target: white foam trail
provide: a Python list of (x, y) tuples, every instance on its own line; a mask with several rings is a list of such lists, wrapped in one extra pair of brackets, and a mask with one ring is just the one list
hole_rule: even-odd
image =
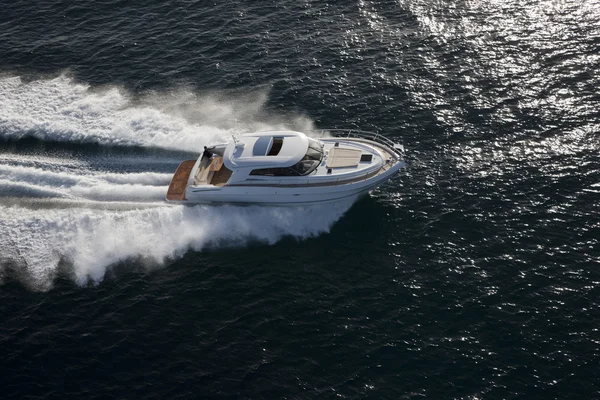
[(14, 182), (25, 182), (42, 186), (72, 186), (80, 182), (81, 179), (75, 175), (65, 172), (48, 171), (43, 169), (9, 165), (0, 165), (0, 177), (4, 177)]
[(84, 169), (71, 172), (60, 172), (48, 171), (38, 168), (8, 165), (4, 166), (0, 165), (0, 191), (4, 196), (11, 195), (15, 196), (22, 195), (37, 197), (52, 197), (109, 201), (159, 201), (164, 199), (172, 174), (146, 172), (142, 173), (126, 173), (122, 174), (97, 172)]
[(69, 194), (73, 195), (80, 198), (99, 201), (160, 201), (164, 199), (169, 186), (152, 186), (133, 184), (129, 184), (115, 185), (107, 183), (101, 183), (90, 186), (74, 186), (69, 190)]
[(168, 185), (173, 175), (172, 173), (158, 173), (152, 172), (130, 173), (115, 173), (89, 170), (84, 168), (75, 170), (71, 169), (55, 170), (50, 171), (46, 169), (16, 165), (0, 165), (0, 175), (9, 178), (14, 181), (23, 182), (21, 181), (58, 186), (71, 186), (76, 184), (85, 182), (89, 184), (93, 184), (103, 181), (114, 183), (129, 184), (158, 185)]
[[(171, 175), (151, 172), (119, 173), (90, 170), (84, 161), (23, 154), (0, 154), (0, 282), (5, 268), (15, 266), (26, 273), (29, 284), (39, 290), (49, 289), (61, 264), (71, 266), (74, 279), (81, 284), (100, 282), (110, 266), (128, 259), (142, 260), (146, 265), (156, 265), (180, 256), (189, 249), (201, 250), (207, 247), (242, 245), (252, 240), (274, 243), (286, 236), (305, 238), (326, 232), (351, 205), (351, 201), (307, 207), (288, 208), (181, 206), (157, 205), (164, 198)], [(312, 122), (303, 116), (279, 119), (268, 115), (264, 110), (267, 97), (265, 92), (233, 97), (220, 94), (199, 95), (187, 90), (154, 94), (137, 100), (120, 88), (93, 89), (64, 75), (56, 78), (25, 83), (18, 77), (0, 77), (0, 140), (32, 136), (42, 140), (157, 147), (172, 149), (197, 151), (207, 143), (224, 141), (234, 132), (279, 129), (311, 130)], [(125, 165), (138, 160), (109, 159), (105, 162)]]
[(27, 183), (25, 182), (16, 182), (4, 179), (0, 179), (0, 193), (4, 196), (25, 197), (44, 198), (50, 197), (55, 198), (67, 198), (72, 197), (59, 188), (47, 187)]
[(5, 153), (7, 154), (0, 154), (0, 165), (8, 165), (8, 164), (25, 166), (36, 167), (43, 166), (47, 168), (51, 168), (54, 170), (63, 170), (71, 168), (80, 168), (86, 166), (85, 162), (75, 159), (69, 159), (52, 157), (36, 154), (37, 155), (15, 154)]
[(19, 256), (11, 262), (25, 268), (31, 284), (40, 291), (50, 288), (61, 260), (72, 266), (73, 277), (78, 284), (98, 283), (104, 278), (107, 268), (121, 261), (129, 259), (141, 260), (147, 265), (159, 265), (170, 259), (182, 256), (189, 248), (198, 251), (208, 247), (237, 246), (246, 244), (249, 240), (257, 240), (272, 244), (286, 236), (305, 238), (327, 232), (349, 207), (352, 202), (340, 202), (324, 205), (288, 208), (247, 207), (223, 206), (219, 207), (199, 206), (194, 207), (174, 206), (125, 211), (116, 211), (81, 209), (56, 209), (33, 210), (16, 207), (0, 206), (0, 230), (4, 241), (14, 248)]
[(104, 173), (100, 177), (108, 182), (124, 184), (126, 183), (131, 184), (154, 185), (168, 185), (173, 177), (173, 173), (162, 173), (144, 172), (142, 173), (127, 173), (123, 174), (113, 173)]
[(42, 140), (77, 142), (91, 142), (103, 144), (149, 146), (191, 151), (198, 151), (203, 145), (228, 139), (231, 133), (249, 130), (263, 130), (287, 128), (308, 129), (313, 125), (306, 117), (298, 116), (280, 120), (266, 115), (263, 108), (267, 99), (266, 93), (259, 93), (252, 96), (237, 96), (229, 98), (216, 94), (200, 96), (186, 90), (154, 94), (135, 100), (123, 89), (114, 87), (94, 89), (85, 84), (77, 83), (65, 74), (56, 78), (23, 83), (19, 77), (0, 77), (0, 138), (16, 139), (27, 136), (32, 136)]

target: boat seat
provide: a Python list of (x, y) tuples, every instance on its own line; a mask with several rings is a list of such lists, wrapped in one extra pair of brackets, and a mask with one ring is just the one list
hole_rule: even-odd
[(195, 184), (197, 185), (202, 184), (208, 184), (212, 178), (214, 174), (214, 171), (211, 171), (207, 168), (202, 168), (204, 169), (199, 170), (195, 177), (194, 185)]
[(211, 162), (209, 158), (204, 158), (201, 162), (199, 167), (194, 177), (194, 184), (197, 185), (208, 184), (211, 180), (215, 172), (209, 168)]
[(224, 161), (222, 157), (214, 157), (210, 163), (209, 168), (207, 168), (211, 171), (220, 171), (221, 167), (222, 168)]

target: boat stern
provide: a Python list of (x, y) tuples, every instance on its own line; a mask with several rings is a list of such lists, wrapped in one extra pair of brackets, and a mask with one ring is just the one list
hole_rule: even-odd
[(188, 185), (188, 181), (194, 167), (196, 163), (196, 160), (186, 160), (181, 163), (178, 167), (170, 183), (166, 196), (166, 201), (176, 202), (186, 201), (186, 190)]

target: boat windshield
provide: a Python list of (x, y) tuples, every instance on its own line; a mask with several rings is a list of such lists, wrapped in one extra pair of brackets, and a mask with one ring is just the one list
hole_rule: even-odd
[(323, 152), (322, 147), (318, 141), (309, 138), (309, 143), (308, 147), (307, 152), (300, 162), (289, 168), (300, 175), (307, 175), (311, 173), (318, 167), (322, 160), (323, 156)]

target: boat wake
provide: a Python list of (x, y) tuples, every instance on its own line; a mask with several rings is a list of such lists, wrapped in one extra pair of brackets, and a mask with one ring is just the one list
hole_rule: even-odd
[(265, 92), (256, 92), (245, 95), (236, 94), (231, 96), (215, 93), (199, 95), (192, 91), (184, 89), (163, 93), (134, 96), (119, 87), (92, 88), (86, 84), (78, 83), (65, 74), (53, 79), (35, 81), (24, 83), (20, 77), (0, 77), (0, 136), (5, 139), (17, 139), (25, 137), (64, 142), (93, 143), (108, 145), (130, 145), (196, 151), (208, 142), (217, 142), (229, 137), (233, 133), (291, 128), (304, 131), (312, 130), (313, 125), (310, 119), (301, 115), (284, 117), (274, 116), (265, 111), (265, 105), (269, 95)]
[[(191, 250), (244, 245), (256, 241), (272, 244), (284, 237), (307, 238), (327, 232), (352, 204), (347, 202), (292, 208), (173, 206), (163, 201), (171, 177), (181, 159), (181, 150), (199, 149), (204, 144), (222, 140), (232, 133), (250, 129), (301, 129), (310, 122), (304, 117), (264, 120), (263, 103), (242, 104), (239, 99), (229, 102), (221, 96), (219, 100), (195, 97), (189, 93), (178, 94), (171, 103), (158, 103), (159, 96), (138, 102), (120, 88), (94, 90), (65, 76), (25, 83), (14, 77), (0, 77), (0, 171), (0, 283), (7, 275), (20, 277), (27, 286), (37, 290), (48, 290), (64, 265), (77, 284), (100, 283), (111, 266), (128, 260), (147, 266), (163, 265)], [(35, 137), (35, 143), (29, 143), (22, 138)]]
[(217, 207), (201, 206), (171, 206), (144, 208), (129, 210), (115, 210), (80, 208), (52, 209), (34, 209), (0, 206), (0, 230), (3, 234), (0, 240), (4, 267), (18, 267), (30, 286), (42, 290), (49, 288), (58, 271), (59, 263), (65, 262), (72, 266), (72, 276), (76, 282), (83, 285), (102, 281), (107, 269), (114, 264), (127, 260), (139, 261), (148, 266), (159, 265), (181, 256), (190, 249), (196, 251), (217, 247), (243, 246), (252, 241), (260, 241), (272, 244), (286, 236), (306, 238), (328, 231), (333, 223), (347, 210), (349, 204), (333, 204), (300, 208), (274, 208), (221, 206)]
[(162, 201), (172, 174), (147, 172), (137, 173), (118, 173), (90, 171), (84, 167), (71, 171), (53, 171), (42, 168), (17, 165), (0, 165), (0, 189), (4, 196), (40, 197), (76, 200), (123, 201)]

